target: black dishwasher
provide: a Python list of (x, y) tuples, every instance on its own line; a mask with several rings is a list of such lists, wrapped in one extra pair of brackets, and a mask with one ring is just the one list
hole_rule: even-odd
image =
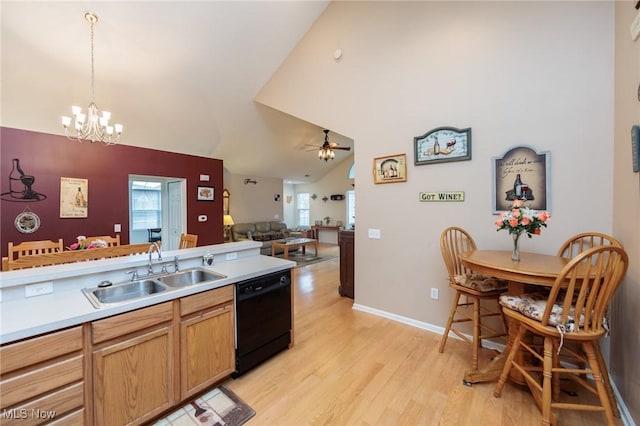
[(236, 370), (233, 377), (237, 377), (281, 351), (289, 347), (291, 340), (292, 308), (291, 303), (291, 270), (286, 270), (239, 282), (235, 284), (236, 301)]

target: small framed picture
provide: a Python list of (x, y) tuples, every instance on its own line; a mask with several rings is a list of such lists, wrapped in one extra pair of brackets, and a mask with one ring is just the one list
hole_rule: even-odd
[(374, 184), (388, 183), (403, 182), (407, 181), (406, 154), (397, 154), (388, 156), (374, 158), (373, 170), (374, 180)]
[(492, 161), (493, 199), (493, 213), (498, 214), (503, 211), (509, 210), (514, 200), (518, 199), (526, 202), (527, 207), (537, 210), (551, 210), (550, 174), (551, 164), (550, 152), (546, 151), (538, 152), (530, 146), (517, 146), (507, 150), (501, 157), (493, 157)]
[(197, 186), (197, 200), (202, 201), (214, 201), (214, 187), (201, 186)]
[(471, 160), (471, 128), (461, 129), (450, 127), (439, 127), (428, 132), (423, 135), (414, 137), (414, 165), (421, 165), (446, 162)]

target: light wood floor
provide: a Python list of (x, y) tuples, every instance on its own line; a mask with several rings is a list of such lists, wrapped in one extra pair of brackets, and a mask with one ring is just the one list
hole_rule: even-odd
[[(476, 384), (470, 387), (462, 385), (462, 378), (470, 363), (470, 345), (450, 338), (443, 354), (438, 353), (439, 335), (352, 309), (353, 300), (340, 297), (337, 292), (339, 281), (339, 258), (295, 269), (295, 345), (240, 378), (225, 383), (257, 412), (247, 425), (519, 425), (541, 425), (541, 416), (528, 390), (508, 382), (500, 399), (493, 397), (494, 384)], [(564, 411), (558, 415), (559, 425), (605, 425), (604, 417), (599, 413), (584, 413)], [(337, 252), (336, 246), (321, 246), (321, 251)], [(480, 365), (492, 355), (487, 349)]]

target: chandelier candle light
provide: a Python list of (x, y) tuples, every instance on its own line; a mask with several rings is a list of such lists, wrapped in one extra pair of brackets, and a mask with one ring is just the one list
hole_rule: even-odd
[(494, 222), (498, 227), (497, 231), (507, 229), (513, 238), (513, 245), (512, 260), (516, 261), (520, 261), (519, 244), (519, 239), (523, 232), (530, 238), (534, 235), (540, 235), (542, 227), (547, 227), (546, 221), (551, 217), (550, 213), (543, 211), (539, 211), (533, 210), (525, 206), (522, 200), (514, 200), (510, 211), (500, 213), (500, 218)]
[(119, 139), (124, 127), (120, 124), (110, 125), (109, 121), (111, 117), (111, 113), (107, 111), (100, 112), (94, 100), (94, 25), (98, 20), (98, 16), (91, 12), (84, 12), (84, 19), (90, 24), (91, 32), (91, 102), (88, 107), (87, 114), (82, 113), (82, 109), (77, 106), (72, 106), (73, 121), (74, 119), (73, 127), (75, 134), (71, 134), (70, 127), (72, 123), (72, 118), (67, 116), (62, 116), (62, 123), (64, 127), (67, 138), (81, 142), (84, 140), (88, 140), (92, 142), (102, 142), (107, 145), (115, 144)]

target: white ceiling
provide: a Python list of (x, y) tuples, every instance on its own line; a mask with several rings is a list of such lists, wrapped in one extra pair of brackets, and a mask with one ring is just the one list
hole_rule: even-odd
[[(125, 130), (119, 143), (221, 159), (227, 171), (234, 174), (280, 178), (295, 182), (315, 181), (348, 156), (349, 152), (337, 151), (336, 159), (324, 164), (306, 144), (320, 145), (324, 137), (322, 123), (308, 123), (257, 103), (253, 99), (324, 10), (329, 1), (171, 1), (113, 2), (1, 1), (1, 102), (0, 117), (2, 126), (63, 135), (60, 116), (70, 114), (71, 105), (87, 106), (90, 101), (90, 26), (83, 18), (84, 11), (94, 12), (100, 18), (94, 30), (95, 72), (95, 101), (100, 109), (112, 111), (112, 121), (122, 123)], [(353, 140), (330, 132), (330, 140), (353, 148)]]

